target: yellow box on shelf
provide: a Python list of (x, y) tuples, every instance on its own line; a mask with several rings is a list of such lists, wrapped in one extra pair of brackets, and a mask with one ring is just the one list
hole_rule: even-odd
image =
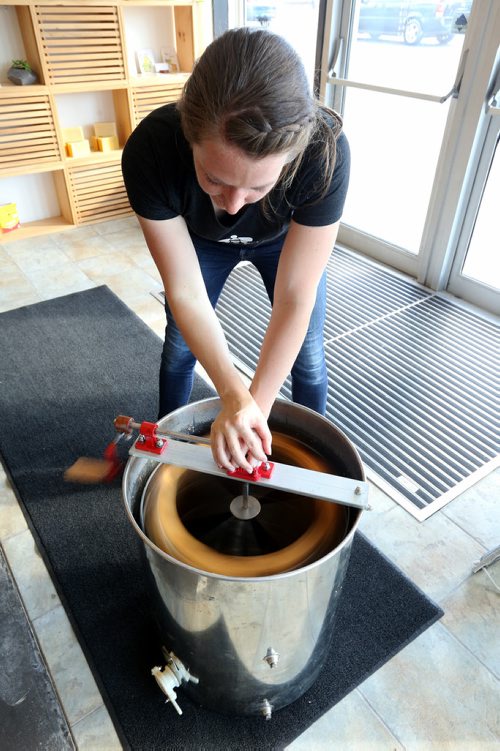
[(68, 157), (81, 157), (91, 155), (89, 140), (84, 138), (83, 128), (80, 126), (74, 126), (72, 127), (64, 128), (62, 131), (65, 144), (66, 153)]
[(117, 134), (116, 122), (100, 122), (93, 125), (94, 133), (90, 140), (92, 149), (94, 151), (107, 152), (120, 149)]
[(63, 138), (65, 143), (83, 141), (84, 139), (84, 134), (82, 126), (73, 126), (73, 127), (62, 128)]
[(68, 142), (66, 144), (66, 152), (69, 157), (83, 157), (91, 154), (89, 139), (85, 139), (80, 141)]
[(100, 122), (94, 124), (94, 134), (96, 137), (100, 137), (117, 136), (116, 122)]
[(20, 223), (17, 207), (15, 203), (9, 203), (7, 204), (0, 205), (0, 228), (3, 234), (9, 232), (19, 227)]
[(113, 135), (114, 136), (98, 137), (96, 138), (98, 146), (98, 150), (102, 152), (108, 152), (114, 150), (119, 149), (119, 144), (117, 136)]

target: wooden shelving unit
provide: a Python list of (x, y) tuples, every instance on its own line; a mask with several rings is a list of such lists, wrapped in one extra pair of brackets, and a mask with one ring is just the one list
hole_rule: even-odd
[[(0, 3), (0, 7), (14, 12), (26, 57), (39, 77), (39, 85), (16, 86), (3, 79), (0, 89), (0, 190), (3, 180), (18, 176), (27, 178), (42, 174), (50, 175), (60, 214), (25, 223), (23, 219), (23, 205), (17, 202), (22, 226), (13, 232), (0, 234), (0, 243), (7, 242), (131, 214), (121, 174), (120, 163), (123, 145), (134, 128), (149, 112), (167, 102), (177, 100), (196, 59), (210, 40), (203, 18), (208, 0), (179, 1), (165, 0), (120, 0), (76, 2), (65, 0), (47, 0), (41, 4), (19, 1)], [(69, 124), (62, 122), (61, 101), (68, 95), (108, 96), (117, 126), (120, 149), (108, 153), (95, 152), (84, 158), (66, 157), (62, 129)], [(164, 13), (170, 38), (174, 40), (181, 73), (138, 75), (131, 62), (135, 50), (129, 49), (126, 14), (133, 13), (147, 24), (148, 14)], [(11, 200), (3, 191), (0, 195), (0, 204)], [(92, 123), (71, 123), (88, 126)], [(152, 16), (151, 26), (158, 15)], [(144, 39), (143, 48), (149, 48)]]

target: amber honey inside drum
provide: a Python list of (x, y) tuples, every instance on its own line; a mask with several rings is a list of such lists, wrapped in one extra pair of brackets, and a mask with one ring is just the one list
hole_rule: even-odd
[[(261, 503), (260, 513), (253, 519), (237, 519), (230, 511), (231, 500), (242, 493), (242, 482), (162, 464), (155, 472), (146, 488), (143, 504), (144, 529), (150, 540), (162, 550), (182, 562), (207, 572), (234, 577), (261, 577), (292, 571), (321, 558), (336, 547), (345, 537), (349, 511), (344, 506), (266, 487), (264, 480), (249, 486), (249, 493)], [(337, 474), (335, 466), (303, 443), (280, 432), (274, 432), (271, 460), (316, 471)]]

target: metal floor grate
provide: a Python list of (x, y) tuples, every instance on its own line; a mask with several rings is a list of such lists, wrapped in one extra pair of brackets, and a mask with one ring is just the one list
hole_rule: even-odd
[[(325, 326), (326, 357), (329, 376), (327, 415), (352, 441), (359, 450), (370, 478), (418, 519), (425, 519), (498, 465), (499, 443), (499, 337), (496, 325), (458, 302), (421, 286), (350, 252), (336, 248), (329, 263), (327, 274), (327, 318)], [(240, 368), (251, 376), (255, 368), (270, 313), (270, 305), (259, 275), (253, 266), (247, 264), (237, 267), (227, 282), (216, 309), (232, 354)], [(280, 393), (287, 398), (291, 397), (289, 378)]]

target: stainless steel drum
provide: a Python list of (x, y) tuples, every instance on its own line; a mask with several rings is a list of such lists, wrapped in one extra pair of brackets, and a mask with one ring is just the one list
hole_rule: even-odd
[[(229, 714), (269, 715), (300, 697), (315, 681), (329, 649), (334, 625), (334, 616), (348, 561), (353, 536), (360, 519), (361, 510), (251, 484), (250, 495), (258, 500), (261, 512), (249, 519), (235, 518), (230, 509), (232, 499), (242, 493), (240, 482), (158, 464), (148, 458), (132, 458), (127, 462), (123, 482), (124, 501), (131, 523), (143, 541), (153, 584), (154, 599), (166, 652), (172, 653), (169, 675), (175, 687), (181, 685), (194, 701), (210, 709)], [(361, 480), (365, 479), (362, 464), (354, 445), (332, 423), (309, 409), (284, 401), (276, 401), (268, 422), (273, 435), (273, 460)], [(220, 407), (217, 397), (188, 405), (160, 420), (159, 429), (206, 436)]]

